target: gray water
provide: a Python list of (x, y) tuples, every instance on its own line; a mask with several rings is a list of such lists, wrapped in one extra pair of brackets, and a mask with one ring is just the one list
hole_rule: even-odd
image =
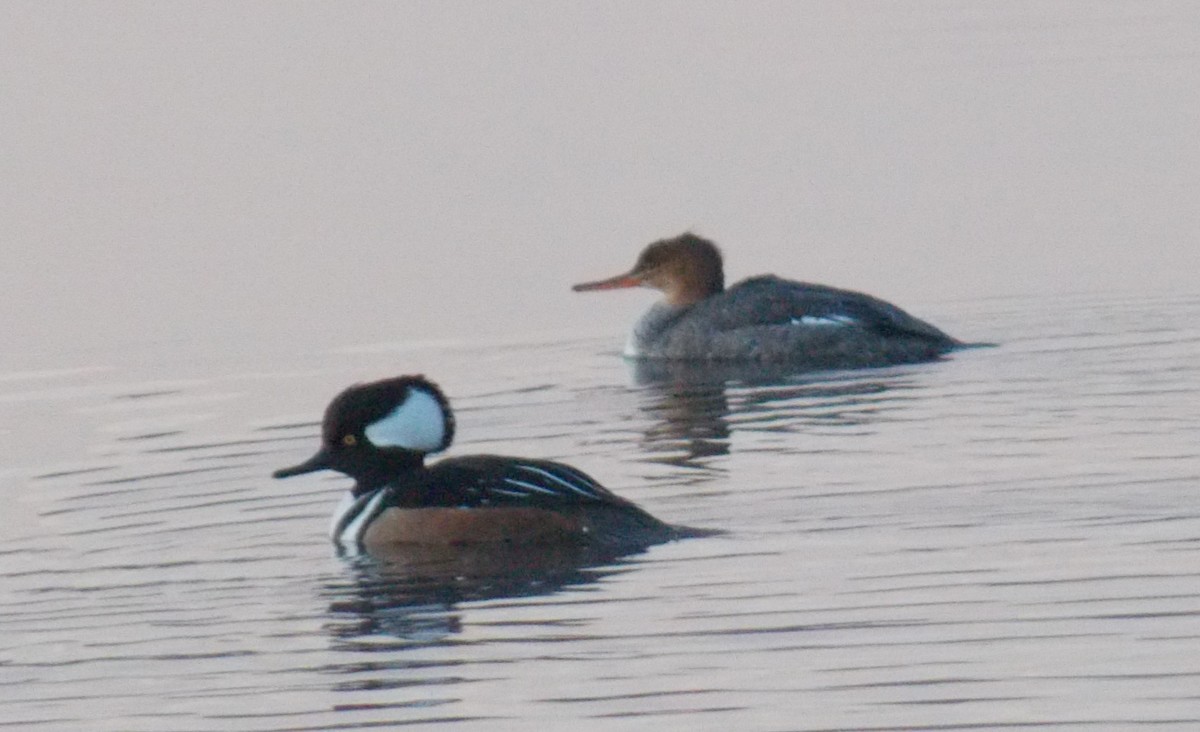
[[(115, 369), (7, 374), (2, 393), (8, 437), (32, 454), (52, 454), (37, 471), (7, 470), (0, 647), (0, 718), (10, 728), (46, 730), (326, 730), (424, 723), (449, 728), (853, 730), (868, 729), (1195, 729), (1200, 723), (1200, 448), (1199, 298), (1078, 298), (1047, 300), (999, 299), (945, 305), (937, 320), (1004, 343), (932, 364), (755, 381), (745, 375), (678, 373), (650, 382), (615, 356), (612, 339), (409, 345), (386, 343), (314, 353), (286, 364), (177, 363), (173, 380)], [(666, 520), (727, 532), (652, 548), (642, 554), (589, 563), (554, 554), (403, 551), (381, 562), (338, 558), (323, 532), (345, 479), (331, 476), (272, 482), (269, 471), (307, 455), (317, 442), (316, 418), (329, 395), (358, 376), (399, 370), (436, 374), (457, 406), (460, 434), (452, 453), (495, 452), (568, 460)]]
[[(1190, 0), (675, 2), (650, 3), (4, 3), (0, 8), (0, 332), (0, 730), (127, 732), (278, 731), (388, 728), (823, 731), (1200, 729), (1200, 208), (1200, 6)], [(352, 382), (420, 371), (443, 385), (458, 412), (457, 455), (486, 451), (568, 461), (666, 521), (725, 532), (618, 557), (529, 552), (399, 550), (381, 560), (339, 557), (324, 534), (346, 480), (327, 474), (273, 482), (270, 472), (311, 454), (326, 401)], [(574, 295), (569, 285), (625, 271), (645, 243), (692, 228), (725, 248), (729, 281), (764, 272), (867, 291), (896, 303), (964, 340), (999, 343), (923, 366), (810, 375), (634, 369), (617, 355), (649, 293)]]

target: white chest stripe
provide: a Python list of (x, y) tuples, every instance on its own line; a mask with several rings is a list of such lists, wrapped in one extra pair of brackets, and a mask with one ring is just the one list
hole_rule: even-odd
[(366, 427), (363, 434), (377, 447), (397, 447), (420, 452), (431, 452), (444, 448), (446, 417), (442, 405), (431, 393), (418, 388), (412, 388), (404, 402), (380, 419)]
[(338, 505), (333, 514), (329, 530), (329, 535), (334, 541), (338, 541), (339, 527), (348, 517), (348, 514), (354, 513), (357, 501), (351, 491), (346, 491), (343, 495)]
[(370, 497), (369, 501), (362, 508), (353, 519), (340, 533), (334, 540), (345, 548), (355, 548), (360, 544), (367, 525), (372, 518), (379, 512), (380, 506), (387, 494), (387, 489), (383, 488), (375, 491)]

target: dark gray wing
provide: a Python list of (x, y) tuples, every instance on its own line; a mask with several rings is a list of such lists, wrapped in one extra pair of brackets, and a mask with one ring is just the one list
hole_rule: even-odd
[(892, 336), (901, 335), (954, 344), (954, 339), (930, 324), (885, 301), (862, 293), (815, 284), (792, 281), (766, 275), (744, 280), (722, 293), (697, 304), (684, 317), (703, 318), (715, 328), (728, 331), (743, 328), (771, 325), (823, 326), (838, 325), (858, 327), (878, 334)]
[(609, 491), (585, 473), (565, 464), (549, 461), (486, 455), (477, 455), (443, 460), (429, 467), (419, 486), (398, 486), (400, 493), (410, 496), (413, 504), (449, 506), (513, 506), (559, 508), (570, 505), (601, 504), (624, 507), (633, 505)]

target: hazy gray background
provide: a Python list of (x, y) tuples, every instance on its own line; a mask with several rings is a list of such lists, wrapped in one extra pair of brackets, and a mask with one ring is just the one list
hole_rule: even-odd
[(0, 302), (7, 364), (87, 364), (91, 350), (179, 341), (179, 348), (301, 348), (375, 340), (623, 329), (650, 296), (577, 297), (568, 285), (625, 269), (645, 242), (691, 227), (723, 244), (732, 278), (767, 271), (866, 290), (920, 311), (921, 304), (1050, 291), (1195, 290), (1200, 254), (1200, 4), (1192, 2), (1086, 2), (506, 3), (66, 3), (37, 1), (0, 4), (0, 247)]
[[(1200, 2), (1065, 2), (525, 3), (0, 2), (0, 727), (40, 732), (157, 732), (374, 728), (639, 730), (1026, 729), (1192, 732), (1200, 727), (1196, 568), (1200, 565), (1200, 283)], [(486, 452), (565, 460), (667, 521), (728, 530), (723, 536), (662, 546), (561, 589), (552, 575), (515, 590), (487, 581), (499, 601), (455, 600), (466, 582), (421, 583), (422, 565), (380, 565), (378, 582), (336, 556), (323, 535), (345, 478), (330, 475), (271, 482), (270, 471), (311, 455), (326, 400), (353, 381), (418, 370), (442, 383), (459, 414), (454, 455)], [(725, 245), (732, 278), (768, 271), (865, 290), (896, 301), (962, 338), (1002, 343), (931, 364), (756, 383), (636, 383), (615, 352), (651, 293), (578, 296), (568, 286), (627, 268), (645, 242), (692, 227)]]

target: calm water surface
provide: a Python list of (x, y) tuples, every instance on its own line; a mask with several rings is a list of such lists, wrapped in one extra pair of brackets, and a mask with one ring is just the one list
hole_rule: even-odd
[[(322, 730), (421, 725), (450, 730), (532, 729), (827, 730), (1198, 729), (1200, 715), (1200, 297), (1079, 298), (948, 303), (920, 311), (954, 333), (1002, 343), (933, 364), (863, 372), (794, 376), (735, 373), (636, 373), (616, 356), (620, 335), (464, 343), (379, 344), (279, 356), (183, 358), (169, 345), (131, 364), (95, 356), (96, 367), (13, 371), (0, 375), (0, 426), (10, 453), (0, 465), (6, 509), (0, 523), (0, 726), (25, 730)], [(331, 395), (353, 380), (421, 370), (444, 385), (457, 408), (460, 432), (452, 454), (486, 451), (566, 460), (669, 521), (727, 531), (623, 557), (582, 557), (560, 552), (400, 552), (384, 559), (339, 558), (323, 534), (345, 480), (331, 475), (277, 482), (268, 473), (312, 452), (320, 412)]]

